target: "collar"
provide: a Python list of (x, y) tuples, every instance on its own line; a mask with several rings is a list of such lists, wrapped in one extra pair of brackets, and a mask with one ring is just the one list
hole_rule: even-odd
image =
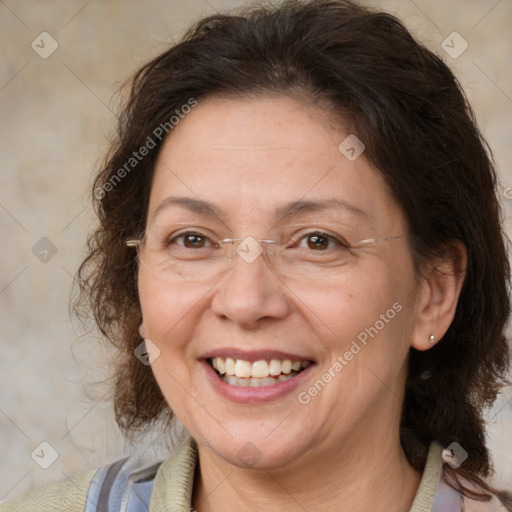
[[(155, 478), (155, 482), (150, 504), (149, 512), (168, 512), (169, 510), (184, 511), (188, 512), (191, 508), (191, 503), (195, 471), (198, 453), (196, 443), (192, 437), (188, 437), (159, 468)], [(410, 512), (435, 512), (434, 505), (439, 503), (442, 495), (443, 512), (447, 510), (445, 499), (447, 495), (460, 503), (460, 495), (451, 493), (442, 483), (441, 475), (442, 461), (442, 446), (433, 441), (430, 446), (422, 478), (412, 505)]]

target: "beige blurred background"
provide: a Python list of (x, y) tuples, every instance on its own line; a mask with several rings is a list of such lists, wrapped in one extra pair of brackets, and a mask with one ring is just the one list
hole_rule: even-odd
[[(245, 2), (217, 0), (0, 0), (0, 144), (1, 152), (0, 197), (1, 261), (0, 270), (0, 455), (0, 501), (13, 498), (29, 489), (110, 462), (130, 449), (116, 429), (109, 402), (98, 401), (109, 388), (83, 386), (104, 378), (109, 356), (96, 335), (70, 320), (69, 305), (71, 281), (84, 254), (86, 234), (94, 221), (88, 197), (91, 174), (105, 150), (114, 123), (112, 96), (121, 83), (146, 60), (167, 48), (197, 17), (239, 6)], [(509, 230), (512, 208), (512, 66), (512, 0), (363, 0), (367, 5), (380, 7), (398, 15), (415, 34), (454, 68), (477, 113), (481, 128), (492, 147), (502, 179), (501, 193)], [(512, 490), (512, 391), (508, 388), (490, 415), (489, 441), (498, 470), (500, 484)], [(443, 42), (448, 36), (452, 57), (445, 52)], [(162, 441), (155, 438), (149, 442), (159, 450)], [(47, 469), (41, 468), (58, 456)]]

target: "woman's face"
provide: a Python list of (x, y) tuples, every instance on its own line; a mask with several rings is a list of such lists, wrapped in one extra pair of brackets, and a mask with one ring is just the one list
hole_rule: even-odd
[[(152, 186), (147, 225), (148, 238), (139, 272), (139, 288), (143, 317), (142, 335), (161, 351), (151, 367), (169, 405), (206, 453), (237, 465), (278, 468), (309, 457), (330, 458), (344, 448), (365, 445), (379, 447), (398, 432), (408, 351), (417, 316), (417, 284), (406, 240), (406, 220), (382, 178), (362, 154), (356, 158), (361, 146), (344, 130), (326, 122), (323, 112), (285, 97), (264, 97), (250, 100), (204, 99), (174, 128), (160, 152)], [(399, 235), (403, 237), (364, 245), (350, 252), (326, 234), (351, 242)], [(216, 241), (227, 238), (244, 239), (230, 257), (221, 256)], [(277, 240), (285, 246), (251, 240)], [(260, 250), (271, 251), (268, 260)], [(236, 374), (221, 376), (218, 370)]]

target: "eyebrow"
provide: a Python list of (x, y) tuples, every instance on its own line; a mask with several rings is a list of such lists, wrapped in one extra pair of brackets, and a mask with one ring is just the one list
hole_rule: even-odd
[[(331, 199), (315, 200), (302, 200), (292, 201), (276, 209), (274, 213), (274, 218), (280, 221), (298, 215), (308, 213), (317, 213), (332, 209), (344, 210), (366, 218), (368, 214), (356, 206), (344, 200), (336, 198)], [(171, 206), (178, 206), (196, 214), (206, 217), (213, 217), (222, 218), (226, 215), (222, 209), (209, 202), (197, 198), (169, 196), (162, 201), (156, 209), (153, 216), (157, 216), (161, 211)]]
[(169, 196), (162, 201), (156, 209), (153, 216), (157, 216), (161, 211), (171, 206), (179, 206), (185, 209), (202, 216), (217, 217), (222, 217), (222, 210), (211, 203), (198, 199), (186, 197), (179, 197)]
[(311, 200), (300, 200), (291, 202), (277, 209), (275, 214), (278, 219), (285, 219), (297, 215), (307, 213), (316, 213), (332, 209), (345, 210), (363, 217), (367, 217), (367, 214), (362, 210), (356, 206), (344, 200), (334, 198), (315, 201)]

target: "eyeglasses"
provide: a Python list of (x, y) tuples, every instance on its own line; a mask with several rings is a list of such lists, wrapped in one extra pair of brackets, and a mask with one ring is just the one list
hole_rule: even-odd
[(136, 248), (138, 252), (139, 264), (158, 279), (174, 281), (204, 281), (221, 275), (234, 265), (238, 257), (246, 264), (254, 264), (262, 257), (272, 270), (282, 275), (316, 278), (329, 277), (343, 266), (355, 261), (362, 251), (374, 245), (399, 239), (403, 235), (361, 239), (350, 244), (346, 238), (325, 229), (328, 225), (322, 224), (320, 229), (312, 228), (312, 224), (304, 225), (295, 224), (283, 227), (279, 240), (271, 239), (256, 239), (250, 236), (243, 238), (225, 238), (219, 239), (206, 229), (189, 228), (174, 232), (169, 229), (158, 229), (139, 238), (131, 238), (126, 241), (127, 246)]

